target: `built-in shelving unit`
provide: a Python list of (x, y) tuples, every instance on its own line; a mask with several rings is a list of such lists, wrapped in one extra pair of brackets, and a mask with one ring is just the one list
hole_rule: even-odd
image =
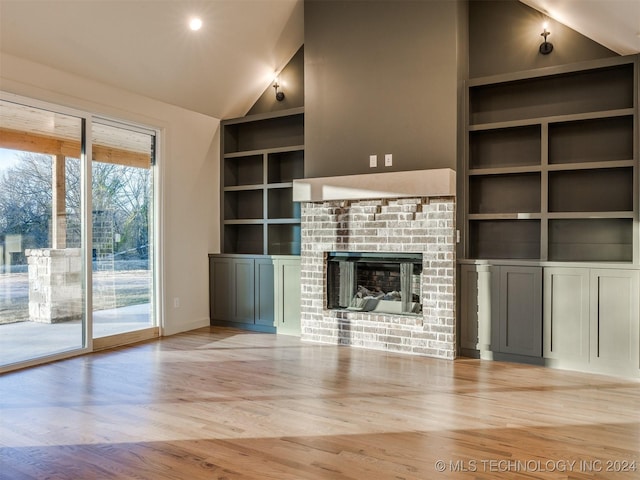
[(638, 181), (636, 91), (637, 57), (619, 57), (585, 64), (471, 80), (468, 86), (468, 141), (465, 182), (466, 216), (467, 228), (465, 257), (469, 259), (498, 259), (638, 263)]
[(526, 362), (593, 372), (640, 377), (640, 289), (639, 165), (638, 80), (639, 57), (634, 55), (471, 80), (467, 92), (468, 117), (466, 158), (460, 198), (464, 199), (465, 244), (460, 269), (460, 349), (463, 354), (489, 359)]
[(222, 252), (232, 254), (300, 255), (300, 207), (292, 201), (293, 180), (303, 178), (304, 174), (304, 113), (302, 107), (273, 113), (248, 116), (222, 122), (222, 201), (223, 209), (222, 232)]
[(293, 180), (304, 178), (304, 108), (278, 111), (221, 121), (221, 253), (209, 254), (210, 282), (210, 324), (273, 333), (300, 335), (300, 205), (293, 202)]

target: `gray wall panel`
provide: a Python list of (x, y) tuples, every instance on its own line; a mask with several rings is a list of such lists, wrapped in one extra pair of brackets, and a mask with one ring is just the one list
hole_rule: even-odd
[[(458, 57), (459, 39), (467, 34), (460, 29), (462, 12), (459, 2), (445, 1), (305, 1), (305, 176), (314, 177), (447, 167), (456, 169), (456, 143), (458, 112)], [(393, 167), (383, 167), (385, 153), (393, 153)], [(378, 168), (369, 168), (369, 154), (378, 154)]]
[(520, 71), (616, 56), (617, 54), (558, 22), (548, 18), (550, 35), (547, 39), (554, 45), (554, 49), (549, 55), (541, 55), (538, 49), (544, 38), (540, 36), (545, 18), (543, 14), (515, 0), (489, 0), (483, 1), (471, 0), (469, 4), (469, 72), (470, 78)]

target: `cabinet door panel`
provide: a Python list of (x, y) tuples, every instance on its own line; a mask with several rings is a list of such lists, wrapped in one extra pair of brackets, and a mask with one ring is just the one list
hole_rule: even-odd
[(256, 312), (255, 321), (256, 325), (261, 325), (274, 326), (274, 262), (270, 259), (256, 260), (255, 265), (255, 308)]
[(581, 268), (544, 268), (544, 357), (547, 358), (585, 363), (589, 361), (589, 270)]
[(639, 340), (639, 275), (637, 271), (611, 270), (591, 270), (591, 361), (596, 365), (621, 370), (636, 370), (640, 368)]
[(210, 258), (210, 314), (212, 320), (231, 321), (231, 298), (229, 294), (229, 289), (231, 282), (232, 265), (229, 259), (225, 258)]
[(492, 350), (492, 345), (499, 346), (499, 340), (492, 339), (492, 332), (499, 332), (499, 267), (495, 267), (484, 265), (477, 266), (478, 296), (478, 349), (481, 351), (487, 351)]
[(474, 266), (466, 265), (462, 265), (461, 268), (461, 322), (460, 347), (463, 349), (469, 349), (474, 350), (478, 349), (478, 272)]
[(279, 332), (291, 335), (300, 335), (301, 297), (301, 282), (300, 284), (301, 272), (300, 263), (297, 259), (296, 261), (283, 262), (281, 273), (282, 283), (282, 314), (281, 321), (278, 326)]
[(254, 288), (254, 259), (233, 259), (233, 271), (232, 275), (233, 287), (231, 291), (233, 306), (232, 316), (231, 321), (243, 323), (254, 323), (254, 311), (255, 307)]
[(500, 270), (500, 352), (538, 357), (542, 356), (542, 323), (541, 312), (542, 294), (541, 290), (542, 280), (542, 272), (540, 267), (508, 267), (502, 266)]

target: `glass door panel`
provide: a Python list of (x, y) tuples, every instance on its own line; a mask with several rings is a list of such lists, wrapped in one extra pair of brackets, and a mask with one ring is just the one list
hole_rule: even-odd
[(152, 168), (155, 137), (150, 133), (106, 122), (94, 120), (92, 127), (92, 216), (93, 338), (100, 338), (154, 327), (153, 302), (153, 181)]
[(0, 367), (85, 348), (85, 328), (81, 223), (80, 162), (82, 147), (82, 118), (8, 101), (0, 100)]

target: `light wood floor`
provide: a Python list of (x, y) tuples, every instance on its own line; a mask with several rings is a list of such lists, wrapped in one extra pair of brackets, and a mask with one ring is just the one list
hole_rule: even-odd
[(356, 349), (304, 343), (292, 337), (207, 328), (188, 333), (6, 374), (0, 377), (0, 479), (71, 479), (290, 480), (343, 479), (370, 480), (491, 479), (636, 479), (640, 478), (640, 382), (521, 365), (466, 359), (448, 361)]

